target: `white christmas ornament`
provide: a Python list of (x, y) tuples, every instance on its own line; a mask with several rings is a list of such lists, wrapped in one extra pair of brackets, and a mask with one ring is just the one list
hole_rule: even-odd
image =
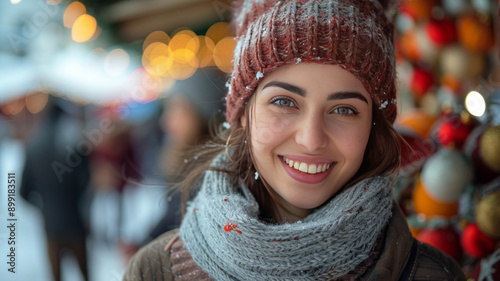
[(453, 202), (458, 200), (468, 185), (472, 181), (473, 171), (471, 166), (462, 153), (448, 149), (442, 148), (427, 160), (423, 166), (422, 171), (421, 178), (426, 188), (426, 192), (432, 197), (441, 202)]

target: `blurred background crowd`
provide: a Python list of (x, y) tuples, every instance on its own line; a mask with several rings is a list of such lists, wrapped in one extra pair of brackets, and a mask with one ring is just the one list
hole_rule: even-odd
[[(182, 152), (191, 145), (205, 142), (216, 127), (229, 125), (224, 122), (224, 98), (228, 76), (232, 68), (232, 52), (237, 42), (229, 24), (231, 0), (12, 0), (0, 2), (0, 170), (1, 188), (0, 217), (7, 218), (7, 172), (15, 172), (17, 180), (17, 273), (11, 274), (5, 266), (8, 230), (0, 229), (0, 280), (120, 280), (128, 259), (138, 248), (163, 232), (177, 226), (180, 221), (179, 194), (167, 190), (177, 176), (171, 171), (181, 163), (197, 159), (183, 159)], [(402, 0), (395, 21), (399, 92), (397, 129), (413, 149), (404, 149), (403, 165), (394, 195), (407, 216), (412, 232), (417, 239), (435, 245), (459, 261), (469, 277), (479, 280), (500, 280), (500, 91), (499, 2), (494, 0)]]

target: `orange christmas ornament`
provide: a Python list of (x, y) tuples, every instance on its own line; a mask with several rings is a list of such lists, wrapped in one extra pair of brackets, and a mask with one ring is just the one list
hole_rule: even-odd
[(425, 215), (427, 218), (439, 216), (440, 217), (450, 218), (456, 216), (458, 213), (459, 205), (458, 201), (454, 202), (441, 202), (433, 198), (427, 193), (423, 183), (419, 179), (416, 184), (412, 199), (415, 212), (420, 215)]
[(437, 5), (437, 1), (435, 0), (406, 0), (401, 3), (401, 7), (400, 9), (406, 12), (411, 15), (417, 19), (430, 19), (432, 15), (432, 11), (435, 6)]
[(464, 15), (458, 19), (457, 25), (458, 33), (458, 37), (461, 43), (469, 50), (475, 52), (480, 52), (485, 53), (489, 51), (494, 46), (495, 42), (494, 37), (493, 24), (490, 19), (482, 20), (473, 15)]
[(430, 130), (437, 119), (436, 117), (431, 115), (420, 109), (415, 109), (402, 113), (397, 121), (397, 125), (409, 129), (420, 136), (420, 137), (425, 138), (429, 137)]
[(421, 57), (421, 53), (420, 52), (417, 38), (417, 34), (415, 30), (410, 30), (402, 35), (399, 40), (398, 45), (400, 53), (405, 57), (410, 60), (414, 62), (419, 61)]
[(441, 85), (444, 86), (448, 87), (451, 91), (455, 92), (459, 92), (461, 89), (462, 85), (460, 80), (454, 77), (454, 76), (447, 73), (445, 73), (441, 76), (440, 81)]

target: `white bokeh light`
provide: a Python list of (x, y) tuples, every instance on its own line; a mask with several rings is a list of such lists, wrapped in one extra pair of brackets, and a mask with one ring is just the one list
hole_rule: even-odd
[(486, 105), (484, 97), (478, 92), (476, 91), (471, 91), (466, 97), (465, 101), (465, 105), (470, 114), (471, 114), (477, 117), (481, 117), (485, 112), (486, 109)]
[(117, 77), (125, 73), (130, 64), (130, 57), (127, 52), (122, 49), (117, 48), (113, 50), (106, 56), (104, 64), (104, 68), (107, 74), (112, 77)]

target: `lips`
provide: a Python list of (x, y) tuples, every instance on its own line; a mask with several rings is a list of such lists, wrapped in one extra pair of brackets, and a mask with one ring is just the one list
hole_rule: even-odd
[(329, 162), (325, 159), (310, 158), (300, 157), (290, 157), (280, 156), (281, 162), (285, 170), (291, 178), (302, 183), (313, 184), (319, 183), (326, 179), (336, 164), (336, 162)]

